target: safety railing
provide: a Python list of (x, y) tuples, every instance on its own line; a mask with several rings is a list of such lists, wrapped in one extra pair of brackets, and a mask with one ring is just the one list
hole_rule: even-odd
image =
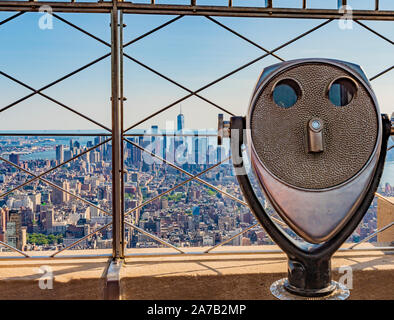
[[(32, 177), (20, 185), (0, 195), (0, 199), (5, 197), (35, 181), (40, 181), (112, 217), (112, 221), (101, 226), (79, 239), (50, 255), (51, 258), (60, 257), (60, 253), (72, 248), (85, 240), (110, 227), (112, 228), (112, 258), (122, 258), (126, 256), (125, 247), (125, 229), (131, 229), (167, 247), (174, 249), (180, 254), (188, 253), (184, 248), (180, 248), (141, 228), (132, 219), (134, 213), (142, 208), (190, 182), (195, 181), (243, 206), (249, 207), (246, 202), (203, 179), (203, 175), (230, 159), (223, 159), (196, 174), (188, 171), (129, 139), (138, 135), (131, 131), (156, 116), (193, 97), (231, 116), (235, 115), (229, 108), (221, 105), (203, 96), (202, 92), (213, 86), (268, 57), (275, 58), (279, 63), (286, 60), (277, 52), (317, 31), (336, 20), (344, 18), (349, 11), (337, 9), (348, 4), (346, 0), (338, 1), (338, 8), (316, 9), (309, 7), (309, 1), (300, 1), (300, 8), (277, 8), (274, 1), (265, 1), (261, 7), (236, 7), (231, 0), (226, 5), (218, 6), (199, 5), (196, 0), (192, 0), (188, 5), (163, 5), (153, 1), (149, 4), (142, 4), (120, 1), (108, 2), (102, 1), (94, 2), (71, 1), (67, 2), (21, 1), (0, 1), (0, 11), (20, 11), (0, 22), (0, 27), (28, 12), (38, 11), (43, 4), (50, 6), (54, 18), (109, 48), (109, 52), (101, 56), (48, 84), (37, 89), (10, 74), (0, 70), (0, 75), (32, 92), (0, 109), (1, 113), (34, 96), (38, 95), (65, 109), (103, 129), (104, 133), (85, 134), (89, 136), (102, 136), (105, 140), (83, 151), (69, 159), (40, 174), (34, 173), (1, 156), (1, 161)], [(169, 26), (189, 15), (199, 15), (240, 39), (260, 50), (261, 54), (257, 57), (194, 90), (164, 74), (123, 50), (160, 30)], [(111, 128), (101, 123), (43, 92), (44, 91), (111, 56), (112, 124)], [(105, 210), (90, 201), (59, 186), (44, 177), (48, 174), (111, 141), (112, 145), (112, 211)], [(188, 177), (188, 178), (159, 194), (142, 202), (132, 209), (124, 210), (124, 153), (125, 143), (146, 153)], [(185, 91), (185, 95), (162, 107), (144, 118), (127, 125), (124, 120), (123, 111), (126, 99), (123, 87), (123, 58), (133, 62), (149, 72)], [(326, 19), (313, 27), (272, 49), (268, 49), (221, 22), (214, 16), (297, 18)], [(106, 41), (54, 12), (76, 12), (85, 13), (98, 12), (111, 13), (111, 42)], [(174, 15), (176, 16), (127, 42), (123, 40), (124, 27), (123, 14), (155, 14)], [(359, 20), (394, 20), (394, 11), (382, 9), (380, 2), (376, 0), (371, 10), (352, 10), (352, 20), (372, 34), (393, 45), (393, 41)], [(199, 254), (207, 254), (250, 231), (260, 227), (256, 222), (228, 238), (204, 250)], [(83, 136), (72, 132), (60, 133), (47, 132), (40, 134), (32, 132), (6, 133), (2, 132), (2, 136)], [(343, 250), (353, 250), (360, 243), (367, 241), (393, 225), (393, 221), (384, 227), (377, 230), (359, 242)], [(371, 82), (394, 69), (393, 64), (370, 78)], [(1, 241), (0, 244), (28, 258), (26, 253)], [(273, 215), (272, 219), (286, 229), (286, 224)], [(393, 201), (377, 193), (378, 197), (393, 205)], [(380, 250), (392, 250), (392, 247), (381, 247)]]
[[(353, 15), (355, 19), (376, 20), (392, 20), (394, 9), (388, 1), (380, 0), (370, 0), (368, 6), (359, 8), (357, 1), (347, 0), (330, 1), (310, 0), (304, 0), (294, 1), (294, 7), (287, 7), (277, 0), (261, 0), (249, 1), (245, 4), (234, 0), (221, 0), (206, 1), (202, 0), (166, 1), (166, 4), (161, 4), (159, 0), (139, 0), (135, 1), (118, 1), (117, 7), (126, 13), (143, 14), (164, 14), (169, 15), (173, 14), (211, 16), (261, 17), (276, 18), (297, 18), (336, 19), (340, 18), (344, 15), (343, 11), (338, 12), (338, 9), (348, 5), (356, 6)], [(60, 1), (20, 1), (4, 0), (0, 2), (0, 7), (2, 11), (33, 11), (38, 10), (41, 5), (50, 5), (56, 12), (75, 12), (110, 13), (113, 7), (112, 1), (82, 1), (78, 0)]]

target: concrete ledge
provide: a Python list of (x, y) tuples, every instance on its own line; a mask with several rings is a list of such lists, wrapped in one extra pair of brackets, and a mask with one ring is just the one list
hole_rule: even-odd
[[(189, 255), (179, 254), (168, 249), (134, 249), (127, 252), (134, 255), (126, 259), (121, 271), (120, 290), (122, 299), (173, 299), (190, 300), (241, 299), (250, 300), (273, 299), (268, 288), (274, 281), (286, 276), (287, 264), (286, 256), (282, 253), (249, 253), (254, 250), (277, 250), (277, 246), (241, 247), (231, 247), (225, 246), (207, 255), (201, 255), (202, 248), (188, 248)], [(71, 259), (66, 255), (87, 254), (109, 254), (108, 250), (92, 250), (90, 251), (71, 251), (57, 259), (20, 259), (0, 260), (0, 299), (103, 299), (109, 262), (108, 257), (84, 259)], [(394, 299), (394, 255), (375, 250), (358, 252), (337, 252), (332, 261), (333, 275), (335, 281), (344, 275), (338, 272), (339, 267), (350, 266), (353, 271), (353, 288), (351, 292), (351, 299)], [(54, 275), (53, 289), (39, 289), (39, 280), (42, 275), (38, 271), (38, 267), (49, 266)], [(366, 244), (361, 247), (372, 249), (372, 245)], [(229, 251), (237, 251), (236, 255)]]
[[(190, 255), (184, 256), (180, 255), (172, 257), (154, 257), (126, 259), (126, 264), (122, 271), (121, 288), (122, 299), (164, 299), (199, 300), (232, 299), (249, 300), (274, 299), (269, 290), (271, 284), (275, 281), (286, 276), (287, 270), (287, 258), (283, 253), (269, 254), (227, 254), (216, 255), (212, 253), (208, 256)], [(351, 299), (394, 299), (394, 288), (392, 279), (394, 278), (394, 256), (385, 254), (380, 251), (369, 251), (365, 252), (338, 252), (332, 260), (333, 279), (338, 281), (344, 274), (338, 272), (339, 267), (351, 266), (353, 275), (353, 288), (351, 292)], [(276, 249), (276, 245), (260, 247), (221, 247), (220, 251)], [(363, 248), (373, 248), (368, 243)]]
[[(104, 259), (42, 260), (35, 260), (26, 259), (15, 261), (0, 261), (0, 300), (25, 299), (33, 300), (64, 299), (76, 300), (87, 299), (103, 299), (106, 280), (106, 271), (108, 264), (108, 259)], [(40, 289), (39, 284), (39, 280), (44, 274), (39, 272), (39, 267), (47, 266), (52, 270), (53, 278), (53, 289)], [(49, 282), (44, 281), (45, 285)]]

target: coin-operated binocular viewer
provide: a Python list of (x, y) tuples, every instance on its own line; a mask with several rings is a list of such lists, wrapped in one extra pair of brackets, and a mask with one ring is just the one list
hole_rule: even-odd
[[(389, 137), (394, 133), (389, 116), (380, 113), (376, 97), (362, 69), (354, 64), (337, 60), (321, 59), (302, 59), (275, 64), (264, 69), (254, 90), (246, 117), (233, 117), (228, 121), (224, 121), (223, 116), (219, 114), (218, 143), (225, 137), (230, 137), (233, 164), (242, 192), (255, 216), (269, 235), (288, 256), (288, 277), (275, 282), (271, 287), (271, 292), (279, 298), (321, 297), (343, 299), (349, 295), (347, 288), (331, 279), (330, 258), (352, 233), (358, 225), (371, 204), (383, 170)], [(296, 241), (274, 223), (257, 198), (244, 166), (244, 158), (249, 157), (249, 163), (266, 197), (283, 220), (303, 241)]]

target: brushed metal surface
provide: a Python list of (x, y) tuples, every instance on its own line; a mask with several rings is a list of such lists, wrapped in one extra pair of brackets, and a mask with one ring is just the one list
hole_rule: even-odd
[[(316, 63), (311, 61), (306, 63), (293, 65), (273, 76), (268, 83), (263, 84), (251, 112), (250, 119), (251, 136), (255, 150), (260, 160), (272, 174), (291, 185), (302, 188), (315, 189), (329, 188), (340, 184), (348, 180), (360, 171), (371, 157), (375, 147), (378, 134), (378, 119), (373, 98), (363, 82), (355, 79), (358, 86), (357, 93), (348, 105), (339, 107), (332, 104), (327, 95), (329, 85), (335, 80), (342, 77), (349, 77), (354, 78), (349, 72), (339, 67), (325, 63)], [(285, 79), (293, 79), (299, 84), (302, 93), (295, 105), (289, 108), (283, 108), (276, 105), (272, 98), (272, 92), (276, 83)], [(324, 124), (323, 132), (324, 152), (318, 153), (308, 153), (308, 124), (311, 119), (316, 117), (322, 120)]]
[[(248, 150), (253, 169), (266, 196), (280, 216), (296, 233), (310, 243), (321, 243), (328, 240), (337, 234), (359, 206), (371, 182), (380, 154), (382, 127), (379, 108), (374, 94), (365, 78), (365, 74), (361, 74), (352, 66), (340, 61), (324, 59), (306, 59), (286, 62), (277, 67), (269, 74), (259, 81), (252, 99), (246, 121)], [(288, 109), (281, 108), (275, 104), (265, 105), (270, 97), (266, 95), (272, 88), (273, 83), (291, 75), (301, 86), (302, 96), (294, 106)], [(342, 107), (333, 106), (325, 95), (333, 78), (345, 75), (355, 80), (359, 88), (358, 92), (349, 105)], [(324, 151), (320, 153), (308, 153), (307, 140), (307, 123), (314, 117), (322, 119), (324, 126)], [(316, 76), (325, 80), (318, 85), (308, 82), (307, 75), (300, 75), (302, 63), (306, 69), (302, 68), (311, 79), (317, 80)], [(318, 91), (323, 95), (319, 101), (316, 97)]]
[(300, 236), (311, 243), (321, 243), (329, 239), (334, 236), (355, 212), (367, 190), (376, 167), (376, 162), (379, 157), (377, 152), (372, 160), (362, 174), (358, 175), (352, 182), (344, 185), (339, 188), (335, 188), (319, 192), (307, 190), (300, 190), (289, 186), (282, 183), (276, 179), (252, 155), (252, 163), (259, 180), (263, 187), (264, 192), (275, 209), (284, 221)]

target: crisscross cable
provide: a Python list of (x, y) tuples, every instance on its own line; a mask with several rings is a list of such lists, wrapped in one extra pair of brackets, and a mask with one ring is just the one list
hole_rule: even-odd
[(64, 162), (59, 164), (48, 170), (38, 175), (35, 175), (35, 177), (14, 188), (13, 189), (2, 194), (0, 194), (0, 198), (4, 197), (8, 195), (38, 179), (64, 165), (70, 162), (95, 149), (111, 140), (111, 138), (109, 138), (92, 147), (87, 149), (75, 156)]
[[(195, 94), (200, 92), (227, 78), (240, 71), (250, 66), (279, 50), (304, 37), (309, 34), (319, 29), (334, 20), (333, 19), (329, 19), (292, 39), (272, 50), (268, 53), (266, 53), (237, 68), (217, 79), (205, 85), (194, 91)], [(153, 113), (141, 120), (135, 123), (126, 129), (125, 128), (125, 132), (130, 130), (152, 118), (170, 108), (189, 98), (194, 95), (191, 93), (173, 102), (157, 111)]]
[[(51, 84), (38, 90), (36, 90), (30, 86), (8, 74), (0, 70), (0, 74), (7, 78), (11, 80), (32, 91), (32, 93), (0, 109), (0, 112), (2, 112), (37, 94), (47, 99), (72, 112), (76, 114), (80, 117), (85, 119), (110, 132), (111, 131), (109, 128), (102, 124), (89, 117), (70, 107), (47, 95), (41, 92), (42, 91), (50, 87), (55, 84)], [(106, 55), (93, 61), (90, 65), (92, 65), (100, 61), (109, 55)], [(61, 81), (55, 82), (57, 83)]]
[(20, 12), (16, 14), (3, 20), (0, 22), (0, 26), (10, 21), (11, 21), (16, 18), (24, 14), (26, 12)]
[(12, 162), (7, 160), (4, 158), (0, 156), (0, 160), (5, 162), (14, 167), (34, 177), (58, 190), (59, 190), (89, 205), (90, 206), (95, 208), (105, 213), (106, 214), (111, 215), (109, 212), (99, 207), (87, 200), (77, 195), (70, 192), (50, 181), (44, 178), (40, 177), (39, 177), (35, 174), (17, 165)]
[(111, 225), (112, 225), (112, 221), (103, 226), (88, 234), (74, 242), (52, 254), (50, 257), (54, 257), (60, 253), (66, 250), (71, 248), (84, 240), (89, 238), (95, 234), (107, 228)]

